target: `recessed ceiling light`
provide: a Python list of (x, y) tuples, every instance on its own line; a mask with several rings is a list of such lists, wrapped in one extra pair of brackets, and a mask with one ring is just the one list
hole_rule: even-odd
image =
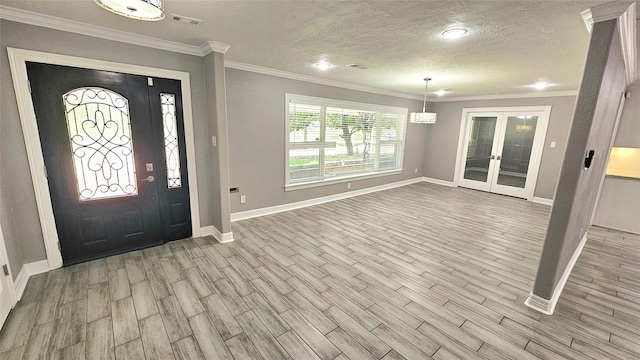
[(545, 89), (550, 85), (546, 82), (539, 82), (535, 84), (532, 86), (536, 89), (541, 90)]
[(312, 65), (317, 69), (323, 71), (325, 71), (333, 67), (334, 66), (325, 60), (320, 60), (320, 61)]
[(454, 29), (449, 29), (444, 31), (442, 34), (443, 37), (449, 39), (457, 39), (461, 37), (467, 33), (467, 30), (462, 28), (452, 28)]
[(443, 89), (441, 90), (439, 90), (435, 93), (439, 96), (443, 96), (448, 93), (447, 92), (447, 91)]

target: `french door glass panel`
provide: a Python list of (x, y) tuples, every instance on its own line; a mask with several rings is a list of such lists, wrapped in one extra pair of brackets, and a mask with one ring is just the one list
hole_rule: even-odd
[(498, 117), (496, 116), (475, 116), (470, 119), (470, 123), (468, 132), (467, 151), (465, 164), (464, 179), (485, 182), (489, 181), (489, 170), (491, 162), (491, 156), (494, 143), (495, 133)]
[(504, 133), (504, 139), (502, 143), (502, 152), (497, 180), (497, 184), (512, 187), (524, 188), (526, 183), (538, 120), (538, 116), (528, 115), (520, 115), (516, 116), (508, 116), (506, 122), (506, 127)]

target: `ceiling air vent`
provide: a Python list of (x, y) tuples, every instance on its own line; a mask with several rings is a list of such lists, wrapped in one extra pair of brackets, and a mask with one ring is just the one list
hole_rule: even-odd
[(178, 22), (187, 24), (191, 25), (200, 26), (203, 22), (203, 20), (201, 20), (184, 16), (175, 14), (171, 14), (173, 20)]
[(368, 69), (367, 67), (359, 64), (355, 64), (354, 62), (354, 64), (350, 64), (346, 65), (346, 67), (358, 69), (364, 70)]

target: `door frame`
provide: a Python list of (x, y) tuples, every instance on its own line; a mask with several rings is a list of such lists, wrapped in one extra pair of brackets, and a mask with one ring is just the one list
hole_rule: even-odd
[[(11, 303), (11, 308), (14, 308), (18, 300), (17, 297), (13, 275), (11, 269), (11, 265), (9, 262), (8, 253), (7, 253), (2, 229), (2, 225), (0, 223), (0, 267), (6, 263), (8, 270), (9, 274), (6, 276), (2, 273), (2, 269), (0, 269), (0, 276), (6, 279), (8, 284), (8, 291), (10, 295)], [(4, 324), (3, 319), (0, 319), (0, 329)]]
[(200, 236), (201, 231), (200, 226), (195, 144), (190, 82), (190, 74), (186, 72), (136, 65), (42, 52), (13, 48), (7, 48), (8, 55), (18, 108), (36, 200), (48, 263), (50, 270), (61, 267), (63, 262), (59, 246), (59, 240), (46, 173), (41, 143), (27, 75), (26, 62), (34, 62), (116, 72), (144, 76), (173, 79), (181, 81), (181, 87), (183, 102), (183, 113), (187, 162), (187, 170), (189, 174), (189, 186), (190, 208), (192, 220), (192, 237)]
[(530, 162), (536, 164), (533, 169), (528, 175), (532, 177), (533, 184), (531, 190), (526, 199), (529, 201), (533, 200), (537, 183), (539, 170), (543, 151), (545, 147), (548, 124), (551, 112), (551, 106), (513, 106), (511, 107), (494, 107), (472, 108), (463, 108), (460, 124), (460, 128), (456, 158), (453, 186), (458, 187), (463, 175), (462, 168), (465, 162), (463, 158), (465, 151), (465, 143), (467, 119), (469, 113), (480, 112), (488, 113), (505, 112), (527, 112), (531, 111), (542, 112), (543, 116), (539, 121), (540, 131), (542, 137), (533, 141), (540, 141), (541, 145), (538, 150), (531, 154)]

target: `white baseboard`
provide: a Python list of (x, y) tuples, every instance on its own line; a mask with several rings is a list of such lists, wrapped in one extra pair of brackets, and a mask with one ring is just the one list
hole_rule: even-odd
[(553, 199), (544, 198), (540, 197), (533, 197), (531, 201), (535, 203), (537, 203), (550, 206), (553, 205)]
[(44, 260), (35, 262), (23, 264), (23, 265), (14, 282), (15, 288), (16, 302), (20, 300), (22, 296), (27, 284), (30, 277), (35, 275), (49, 271), (49, 267), (48, 260)]
[(333, 201), (340, 200), (379, 191), (395, 188), (412, 184), (422, 182), (423, 178), (419, 177), (417, 178), (366, 188), (346, 192), (322, 197), (307, 200), (286, 204), (239, 212), (233, 213), (231, 215), (231, 222), (257, 217), (283, 212), (320, 204)]
[(232, 232), (222, 233), (214, 226), (205, 226), (207, 227), (202, 227), (200, 231), (200, 236), (213, 236), (218, 242), (223, 243), (227, 243), (232, 242), (234, 241), (233, 234)]
[(546, 315), (552, 315), (554, 311), (562, 291), (579, 256), (587, 240), (587, 233), (585, 233), (565, 269), (563, 274), (555, 288), (553, 293), (551, 299), (545, 299), (532, 293), (528, 297), (525, 302), (525, 305)]
[(424, 177), (423, 176), (422, 181), (435, 184), (451, 187), (455, 187), (454, 182), (450, 181), (426, 177)]

